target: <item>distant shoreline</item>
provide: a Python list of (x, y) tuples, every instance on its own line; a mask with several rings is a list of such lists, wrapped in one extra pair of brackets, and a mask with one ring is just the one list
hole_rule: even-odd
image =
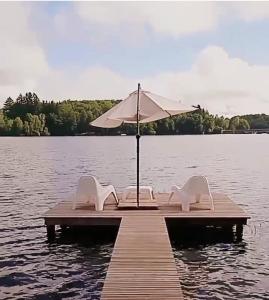
[[(49, 101), (41, 101), (35, 93), (28, 92), (24, 95), (20, 94), (15, 100), (9, 97), (5, 102), (3, 107), (0, 111), (0, 136), (105, 136), (136, 135), (136, 126), (128, 123), (123, 123), (120, 127), (114, 128), (102, 128), (90, 126), (91, 122), (120, 102), (117, 100), (111, 100), (73, 101), (69, 100), (60, 102)], [(242, 115), (229, 118), (222, 116), (212, 114), (205, 109), (197, 105), (197, 109), (191, 112), (170, 117), (149, 123), (141, 124), (140, 129), (141, 135), (181, 135), (222, 134), (238, 134), (269, 133), (269, 115), (264, 114)]]
[[(128, 134), (128, 135), (115, 134), (107, 135), (96, 135), (86, 134), (83, 134), (79, 135), (55, 135), (31, 136), (21, 135), (17, 136), (11, 135), (0, 135), (0, 138), (11, 138), (9, 137), (23, 138), (27, 137), (28, 138), (39, 138), (46, 137), (46, 138), (53, 137), (51, 138), (60, 137), (120, 137), (118, 136), (125, 137), (134, 137), (135, 135)], [(206, 136), (227, 135), (252, 135), (269, 134), (269, 129), (266, 130), (268, 131), (262, 132), (258, 132), (252, 133), (250, 132), (246, 133), (242, 132), (238, 132), (232, 133), (233, 132), (225, 133), (216, 133), (208, 134), (210, 133), (204, 134), (167, 134), (142, 134), (141, 136), (145, 137), (146, 136), (152, 136), (150, 137), (157, 136), (155, 137), (164, 136)]]

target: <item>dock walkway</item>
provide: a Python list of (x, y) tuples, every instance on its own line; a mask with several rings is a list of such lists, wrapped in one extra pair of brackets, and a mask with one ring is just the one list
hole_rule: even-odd
[[(136, 300), (152, 299), (156, 300), (167, 299), (183, 299), (180, 284), (180, 277), (177, 271), (166, 226), (173, 226), (180, 228), (184, 226), (209, 226), (231, 228), (236, 226), (236, 234), (240, 237), (243, 231), (243, 225), (247, 223), (249, 217), (238, 205), (225, 195), (213, 192), (215, 210), (211, 211), (208, 199), (202, 199), (201, 203), (192, 204), (190, 212), (183, 212), (179, 203), (169, 203), (169, 194), (163, 193), (155, 195), (154, 203), (158, 203), (157, 209), (140, 210), (134, 209), (119, 209), (112, 198), (107, 200), (104, 211), (96, 211), (91, 207), (79, 202), (77, 210), (73, 210), (71, 201), (62, 201), (45, 213), (44, 218), (49, 238), (55, 238), (55, 226), (59, 225), (63, 228), (75, 226), (119, 226), (119, 230), (103, 289), (101, 297), (102, 300), (119, 300), (123, 299)], [(147, 198), (145, 204), (149, 203)], [(129, 207), (132, 201), (128, 202)]]
[(139, 299), (150, 299), (154, 300), (173, 299), (183, 299), (179, 278), (169, 239), (164, 217), (160, 216), (151, 216), (146, 218), (142, 216), (135, 216), (133, 217), (123, 217), (121, 221), (120, 227), (112, 255), (111, 261), (108, 269), (101, 297), (102, 300)]

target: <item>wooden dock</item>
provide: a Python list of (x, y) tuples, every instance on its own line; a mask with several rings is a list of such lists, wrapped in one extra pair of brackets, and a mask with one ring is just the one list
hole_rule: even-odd
[[(177, 226), (187, 225), (206, 226), (221, 226), (230, 227), (235, 226), (238, 234), (242, 234), (243, 226), (249, 217), (241, 208), (228, 197), (222, 194), (213, 193), (215, 210), (211, 212), (208, 200), (204, 199), (199, 203), (191, 205), (191, 210), (183, 213), (178, 203), (168, 203), (169, 194), (162, 193), (155, 195), (155, 200), (159, 209), (136, 210), (132, 209), (118, 209), (112, 198), (108, 199), (104, 211), (97, 212), (92, 208), (81, 203), (76, 210), (72, 210), (72, 203), (68, 201), (61, 202), (45, 213), (44, 218), (49, 237), (53, 237), (55, 233), (55, 226), (99, 226), (108, 225), (119, 226), (118, 234), (103, 289), (101, 299), (105, 300), (128, 299), (138, 300), (151, 299), (183, 299), (180, 284), (180, 277), (177, 271), (165, 223)], [(148, 207), (148, 200), (144, 200), (146, 204)]]
[(154, 300), (173, 299), (183, 299), (180, 283), (172, 251), (164, 218), (161, 216), (152, 216), (148, 218), (141, 216), (135, 216), (133, 217), (123, 217), (113, 252), (102, 293), (101, 300), (140, 299), (150, 299)]

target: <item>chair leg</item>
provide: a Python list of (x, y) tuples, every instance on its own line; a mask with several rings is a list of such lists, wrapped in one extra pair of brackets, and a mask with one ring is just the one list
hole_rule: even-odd
[(170, 201), (172, 198), (174, 194), (174, 192), (171, 192), (168, 200), (168, 205), (170, 202)]
[(113, 191), (112, 194), (115, 200), (116, 204), (118, 204), (118, 200), (117, 196)]
[(75, 210), (76, 208), (76, 198), (73, 199), (72, 209)]
[(181, 202), (182, 210), (184, 212), (189, 212), (190, 210), (190, 204), (186, 202)]
[(214, 203), (212, 195), (210, 196), (211, 204), (211, 210), (215, 211), (214, 210)]
[(152, 202), (153, 199), (151, 190), (150, 192), (149, 190), (148, 195), (149, 198)]
[(98, 211), (102, 211), (104, 210), (104, 206), (105, 200), (106, 200), (108, 196), (105, 197), (100, 199), (99, 198), (99, 202), (98, 199), (95, 199), (95, 210)]

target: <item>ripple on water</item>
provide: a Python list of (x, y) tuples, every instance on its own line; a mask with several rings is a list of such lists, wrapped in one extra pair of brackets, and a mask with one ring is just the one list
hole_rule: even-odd
[(269, 275), (268, 262), (264, 262), (263, 257), (248, 258), (249, 254), (255, 250), (248, 246), (244, 241), (239, 243), (232, 239), (228, 242), (222, 243), (217, 240), (215, 242), (210, 239), (210, 244), (206, 238), (199, 241), (186, 239), (186, 237), (178, 236), (173, 236), (173, 249), (176, 263), (181, 275), (181, 282), (183, 291), (187, 298), (196, 299), (268, 299), (268, 291), (269, 285), (265, 283)]
[[(102, 286), (112, 251), (115, 234), (111, 234), (111, 239), (96, 240), (87, 230), (80, 236), (72, 232), (67, 236), (60, 235), (54, 244), (48, 244), (41, 216), (47, 209), (74, 192), (79, 176), (91, 173), (98, 177), (104, 184), (114, 184), (119, 191), (124, 187), (135, 183), (135, 141), (133, 137), (74, 137), (45, 138), (0, 138), (0, 203), (0, 299), (99, 299)], [(144, 185), (151, 184), (156, 191), (169, 191), (172, 184), (183, 184), (189, 176), (197, 174), (206, 175), (213, 191), (225, 192), (244, 208), (253, 217), (244, 231), (244, 240), (239, 243), (221, 235), (215, 238), (210, 234), (196, 234), (196, 239), (191, 241), (180, 235), (172, 239), (175, 257), (182, 280), (182, 286), (187, 299), (268, 299), (269, 289), (268, 283), (269, 273), (269, 234), (268, 230), (269, 200), (269, 164), (268, 155), (269, 141), (267, 135), (221, 135), (213, 136), (182, 136), (142, 137), (141, 142), (141, 177)]]

